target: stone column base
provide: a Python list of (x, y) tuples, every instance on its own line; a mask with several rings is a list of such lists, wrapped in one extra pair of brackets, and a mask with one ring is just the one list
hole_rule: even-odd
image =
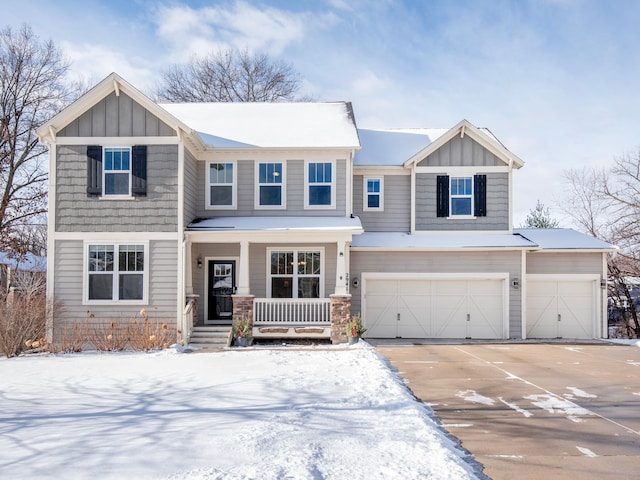
[(332, 343), (347, 343), (346, 329), (346, 325), (351, 319), (351, 294), (336, 294), (330, 295), (331, 307), (331, 339)]

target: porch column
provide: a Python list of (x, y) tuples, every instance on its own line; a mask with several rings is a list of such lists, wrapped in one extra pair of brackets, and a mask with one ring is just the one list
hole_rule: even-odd
[(185, 270), (184, 274), (185, 278), (185, 294), (188, 295), (193, 294), (193, 284), (192, 261), (192, 245), (191, 241), (187, 239), (185, 242)]
[(347, 295), (346, 276), (347, 268), (346, 261), (347, 257), (346, 252), (346, 243), (343, 239), (337, 242), (337, 255), (336, 278), (336, 282), (334, 294), (339, 295)]
[(236, 295), (245, 296), (250, 295), (249, 270), (249, 242), (243, 239), (240, 243), (240, 255), (238, 273), (238, 282)]

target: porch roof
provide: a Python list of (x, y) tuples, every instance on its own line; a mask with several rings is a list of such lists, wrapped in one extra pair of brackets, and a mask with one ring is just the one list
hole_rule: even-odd
[(206, 219), (195, 220), (186, 226), (187, 231), (249, 231), (254, 232), (258, 231), (269, 232), (289, 231), (296, 232), (337, 232), (357, 235), (364, 232), (359, 217), (323, 216), (253, 216), (251, 217), (218, 217)]
[(401, 232), (367, 232), (353, 239), (351, 248), (382, 249), (412, 249), (435, 250), (468, 249), (535, 249), (539, 246), (520, 235), (505, 233), (481, 233), (459, 232), (431, 232), (412, 234)]

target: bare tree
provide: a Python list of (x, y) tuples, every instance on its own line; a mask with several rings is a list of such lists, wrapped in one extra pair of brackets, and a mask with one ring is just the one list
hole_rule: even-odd
[(620, 251), (615, 255), (611, 255), (608, 261), (608, 295), (611, 301), (610, 309), (614, 317), (619, 319), (626, 336), (640, 338), (640, 311), (636, 302), (639, 298), (635, 291), (638, 287), (631, 284), (640, 278), (640, 149), (636, 154), (623, 156), (615, 159), (612, 167), (605, 170), (592, 169), (572, 170), (565, 175), (569, 188), (568, 198), (564, 210), (574, 221), (580, 230), (619, 246)]
[(547, 208), (538, 200), (535, 208), (531, 210), (521, 228), (557, 228), (559, 224), (557, 220), (551, 217), (549, 208)]
[(25, 249), (20, 233), (23, 227), (29, 224), (29, 220), (42, 215), (47, 209), (47, 185), (46, 148), (39, 143), (35, 130), (60, 109), (64, 103), (70, 99), (71, 91), (63, 82), (68, 66), (61, 53), (51, 41), (41, 42), (28, 25), (24, 25), (14, 31), (10, 26), (0, 30), (0, 249), (18, 251)]
[(302, 85), (299, 74), (294, 71), (291, 65), (270, 58), (264, 54), (250, 54), (248, 50), (227, 49), (214, 52), (202, 57), (193, 57), (187, 65), (174, 65), (161, 73), (161, 83), (156, 89), (156, 96), (159, 101), (178, 102), (268, 102), (291, 101)]

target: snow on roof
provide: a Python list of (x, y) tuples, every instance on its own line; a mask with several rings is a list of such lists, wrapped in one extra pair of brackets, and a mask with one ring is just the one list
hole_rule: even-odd
[(615, 246), (603, 241), (568, 228), (544, 229), (527, 228), (523, 229), (514, 229), (514, 233), (521, 235), (525, 238), (538, 245), (544, 250), (608, 250), (612, 251), (618, 249)]
[(424, 129), (382, 130), (358, 129), (362, 150), (355, 155), (355, 165), (369, 165), (392, 166), (402, 165), (408, 159), (428, 146), (436, 139), (448, 131), (448, 129)]
[[(354, 164), (362, 166), (399, 166), (424, 149), (440, 137), (451, 130), (447, 128), (400, 128), (398, 129), (358, 129), (362, 149), (356, 154)], [(487, 129), (482, 128), (477, 129), (493, 140), (497, 141), (494, 135)]]
[(189, 103), (159, 104), (175, 117), (197, 131), (205, 144), (220, 148), (274, 147), (295, 148), (359, 148), (360, 144), (350, 104), (346, 102), (316, 103), (251, 103), (247, 102), (221, 103)]
[(452, 232), (440, 232), (413, 234), (398, 232), (366, 232), (352, 239), (352, 247), (377, 248), (396, 248), (436, 249), (485, 248), (537, 248), (536, 244), (519, 235), (500, 233), (491, 234), (487, 233)]
[(0, 252), (0, 264), (8, 265), (10, 269), (17, 270), (37, 272), (42, 272), (46, 271), (46, 267), (47, 261), (46, 257), (38, 256), (28, 252), (23, 256), (19, 256), (15, 257), (10, 255), (6, 252)]
[(254, 216), (252, 217), (219, 217), (194, 221), (187, 225), (187, 231), (304, 231), (336, 231), (349, 232), (357, 234), (363, 231), (359, 217), (317, 216), (296, 217), (280, 216)]

